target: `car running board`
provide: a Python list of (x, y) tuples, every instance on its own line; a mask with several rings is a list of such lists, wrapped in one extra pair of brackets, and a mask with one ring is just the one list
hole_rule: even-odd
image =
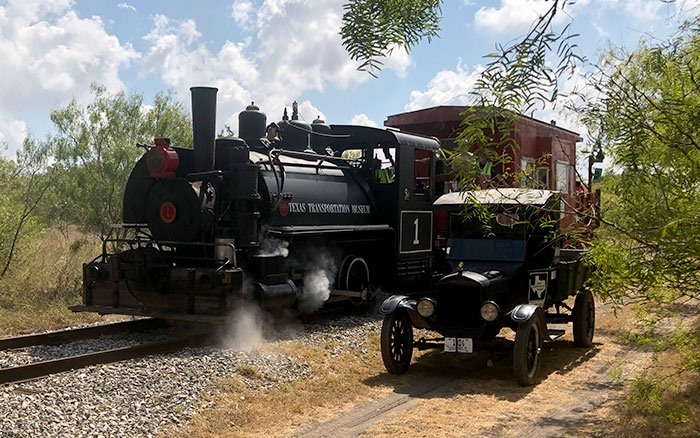
[(553, 341), (564, 335), (566, 331), (563, 329), (548, 329), (549, 341)]

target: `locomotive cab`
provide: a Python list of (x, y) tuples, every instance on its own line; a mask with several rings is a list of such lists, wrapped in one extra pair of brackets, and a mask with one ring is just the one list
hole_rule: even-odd
[(439, 147), (438, 141), (433, 138), (414, 135), (394, 130), (360, 126), (332, 125), (333, 133), (348, 136), (332, 144), (334, 150), (342, 151), (360, 146), (368, 186), (376, 205), (378, 223), (386, 224), (392, 231), (392, 239), (382, 248), (383, 260), (391, 260), (391, 265), (387, 266), (378, 273), (385, 284), (393, 288), (412, 289), (426, 286), (432, 261), (432, 202), (435, 196), (435, 154)]

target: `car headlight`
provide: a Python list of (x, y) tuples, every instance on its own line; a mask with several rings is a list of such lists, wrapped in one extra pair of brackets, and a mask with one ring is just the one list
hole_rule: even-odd
[(421, 298), (417, 303), (416, 307), (418, 314), (425, 318), (432, 316), (435, 312), (435, 308), (436, 306), (433, 300), (426, 298)]
[(491, 301), (486, 301), (488, 302), (483, 303), (480, 310), (481, 317), (485, 320), (489, 322), (493, 321), (499, 317), (500, 310), (497, 304)]

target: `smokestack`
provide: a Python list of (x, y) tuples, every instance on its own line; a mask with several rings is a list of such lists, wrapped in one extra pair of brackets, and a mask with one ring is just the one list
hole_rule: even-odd
[(196, 171), (201, 172), (214, 170), (215, 144), (216, 112), (216, 94), (219, 89), (212, 87), (191, 87), (192, 107), (192, 121), (195, 162)]

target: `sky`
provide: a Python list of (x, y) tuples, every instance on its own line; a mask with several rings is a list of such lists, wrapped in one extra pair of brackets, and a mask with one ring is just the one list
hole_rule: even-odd
[[(381, 126), (388, 115), (440, 105), (467, 105), (468, 95), (485, 60), (484, 55), (524, 34), (535, 19), (552, 4), (544, 0), (443, 0), (440, 37), (429, 43), (424, 41), (409, 54), (398, 48), (385, 60), (378, 79), (358, 70), (343, 48), (339, 34), (344, 0), (211, 0), (196, 2), (181, 0), (118, 1), (96, 0), (0, 0), (0, 153), (11, 159), (27, 134), (41, 140), (54, 129), (49, 119), (50, 111), (66, 106), (74, 99), (83, 105), (91, 102), (90, 84), (102, 85), (112, 92), (141, 93), (149, 103), (158, 92), (170, 90), (189, 108), (191, 86), (213, 86), (218, 88), (217, 131), (228, 125), (237, 133), (237, 114), (253, 101), (268, 115), (268, 121), (280, 120), (283, 109), (298, 100), (302, 118), (308, 122), (320, 116), (329, 123)], [(678, 19), (698, 5), (700, 0), (679, 0), (669, 3), (658, 0), (579, 0), (559, 14), (559, 25), (573, 19), (572, 31), (581, 35), (576, 40), (582, 54), (592, 60), (611, 45), (634, 48), (642, 36), (662, 38), (678, 26)], [(534, 116), (546, 121), (565, 117), (548, 108)], [(557, 125), (585, 134), (575, 122), (562, 119)]]

